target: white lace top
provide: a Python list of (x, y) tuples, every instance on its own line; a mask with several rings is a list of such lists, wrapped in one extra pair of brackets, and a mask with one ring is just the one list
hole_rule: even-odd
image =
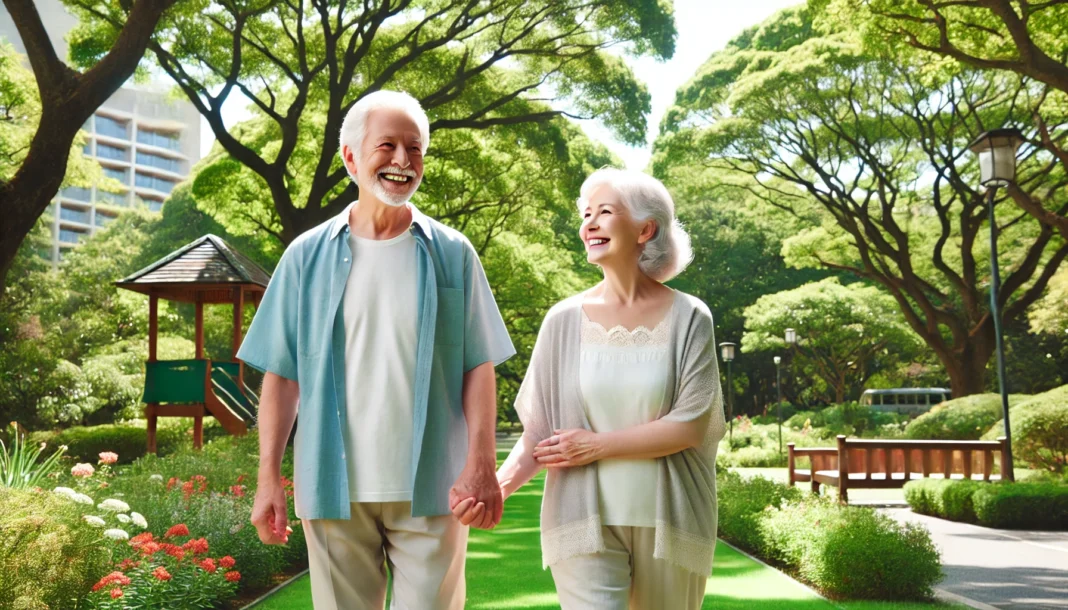
[[(668, 377), (668, 362), (667, 355), (670, 312), (652, 331), (642, 325), (630, 332), (620, 325), (608, 330), (588, 318), (583, 311), (579, 381), (587, 417), (593, 432), (617, 430), (648, 423), (656, 419), (664, 399)], [(645, 527), (655, 527), (658, 467), (655, 459), (612, 459), (599, 461), (597, 468), (600, 511), (603, 525)]]

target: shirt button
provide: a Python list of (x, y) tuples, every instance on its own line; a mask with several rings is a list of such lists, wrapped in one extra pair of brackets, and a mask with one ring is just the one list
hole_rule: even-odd
[(344, 262), (349, 262), (349, 259), (348, 258), (344, 258), (343, 261)]

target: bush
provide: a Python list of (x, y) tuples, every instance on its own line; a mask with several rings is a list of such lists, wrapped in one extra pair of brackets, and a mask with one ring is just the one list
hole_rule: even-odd
[(964, 480), (924, 479), (905, 483), (905, 494), (906, 500), (915, 512), (961, 522), (974, 523), (978, 521), (973, 504), (973, 495), (982, 487), (989, 487), (992, 483)]
[(111, 557), (107, 548), (101, 544), (101, 532), (81, 519), (81, 513), (70, 500), (54, 493), (0, 488), (0, 607), (21, 610), (43, 610), (75, 607), (79, 599), (87, 594), (95, 581), (107, 571)]
[(943, 578), (939, 554), (925, 528), (915, 524), (901, 524), (868, 508), (838, 505), (827, 500), (813, 499), (802, 503), (790, 504), (766, 512), (759, 521), (759, 529), (770, 550), (769, 556), (798, 571), (800, 576), (830, 596), (859, 599), (918, 600), (931, 598), (934, 586)]
[[(1028, 464), (1032, 468), (1055, 472), (1063, 472), (1068, 461), (1068, 384), (1045, 393), (1036, 395), (1012, 408), (1010, 412), (1014, 457)], [(983, 438), (994, 438), (1003, 435), (1003, 421), (997, 421)]]
[(720, 535), (741, 547), (748, 549), (759, 554), (763, 554), (766, 546), (757, 525), (760, 517), (767, 507), (778, 507), (787, 502), (801, 500), (802, 491), (773, 481), (763, 477), (744, 479), (737, 473), (723, 470), (718, 473), (717, 486), (719, 519), (718, 523)]
[(989, 527), (1003, 528), (1068, 530), (1068, 485), (1049, 483), (1038, 483), (1022, 482), (1018, 483), (1004, 482), (984, 486), (976, 491), (973, 496), (975, 512), (980, 523)]
[[(143, 420), (135, 420), (127, 423), (92, 426), (78, 426), (58, 431), (45, 431), (33, 433), (30, 437), (33, 443), (45, 442), (50, 446), (67, 445), (67, 455), (76, 460), (96, 463), (99, 452), (108, 451), (117, 453), (121, 463), (129, 463), (147, 454), (147, 423)], [(157, 428), (157, 455), (163, 456), (175, 453), (182, 447), (192, 447), (192, 420), (183, 418), (179, 420), (162, 418)], [(204, 418), (204, 441), (227, 434), (212, 418)]]
[[(905, 429), (905, 436), (910, 439), (929, 440), (977, 440), (996, 422), (1001, 419), (1002, 413), (1001, 399), (999, 394), (978, 394), (955, 399), (938, 404), (926, 413), (909, 422)], [(1009, 395), (1010, 407), (1031, 397), (1024, 395)]]
[(907, 416), (895, 413), (876, 411), (869, 406), (853, 401), (827, 407), (818, 411), (803, 411), (796, 414), (784, 423), (794, 429), (802, 429), (807, 420), (813, 429), (818, 429), (820, 438), (832, 438), (839, 434), (862, 436), (867, 431), (873, 431), (890, 426), (895, 426), (907, 420)]

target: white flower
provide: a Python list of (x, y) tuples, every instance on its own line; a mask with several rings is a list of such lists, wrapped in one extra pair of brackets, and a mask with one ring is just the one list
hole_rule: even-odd
[(103, 532), (104, 536), (110, 539), (115, 540), (129, 540), (129, 534), (125, 531), (121, 529), (115, 528), (111, 528), (113, 529), (108, 529)]
[(243, 529), (243, 524), (236, 524), (230, 528), (229, 532), (231, 535), (235, 535)]
[(130, 511), (130, 508), (128, 504), (120, 500), (111, 498), (113, 499), (107, 499), (97, 505), (97, 509), (120, 513), (125, 513)]
[(133, 524), (142, 529), (147, 529), (148, 525), (146, 520), (144, 516), (137, 512), (132, 512), (130, 516)]
[(71, 498), (76, 502), (81, 504), (92, 505), (96, 502), (89, 496), (81, 493), (77, 493)]
[(131, 517), (127, 515), (121, 513), (116, 515), (117, 520), (121, 523), (126, 524), (130, 523), (131, 521)]
[(77, 492), (70, 488), (66, 487), (56, 487), (53, 491), (58, 494), (62, 495), (74, 501)]
[(86, 522), (95, 527), (103, 527), (106, 525), (104, 520), (99, 517), (91, 515), (85, 515), (83, 518)]
[(153, 474), (148, 478), (152, 482), (156, 482), (162, 484), (164, 480), (162, 475), (160, 474)]

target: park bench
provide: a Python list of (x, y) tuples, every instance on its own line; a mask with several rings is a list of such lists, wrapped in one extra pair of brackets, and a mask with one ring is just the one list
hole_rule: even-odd
[[(791, 486), (796, 482), (810, 482), (813, 493), (818, 493), (821, 485), (838, 487), (840, 502), (847, 502), (849, 489), (902, 488), (908, 481), (929, 478), (969, 479), (979, 481), (1000, 480), (1003, 476), (1012, 481), (1011, 473), (1001, 473), (1001, 465), (1006, 463), (1008, 447), (1004, 436), (995, 441), (954, 441), (858, 439), (839, 435), (837, 439), (837, 447), (813, 448), (797, 448), (794, 443), (788, 443), (788, 479)], [(797, 469), (798, 458), (808, 458), (811, 465), (809, 469)], [(998, 462), (997, 474), (994, 467), (995, 456)]]

